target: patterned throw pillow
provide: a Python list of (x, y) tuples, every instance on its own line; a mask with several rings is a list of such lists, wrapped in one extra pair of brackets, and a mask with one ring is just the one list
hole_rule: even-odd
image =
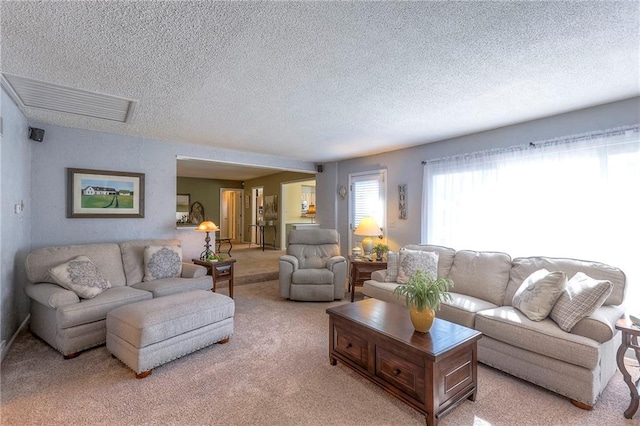
[(540, 321), (547, 317), (553, 308), (556, 302), (566, 287), (567, 279), (566, 274), (560, 271), (550, 272), (545, 269), (540, 269), (525, 279), (515, 294), (512, 300), (512, 306), (522, 311), (531, 321)]
[(87, 257), (81, 255), (65, 263), (50, 269), (49, 272), (54, 281), (63, 287), (76, 293), (81, 298), (89, 299), (94, 297), (111, 287), (110, 282), (100, 274), (94, 263)]
[(146, 246), (144, 249), (144, 265), (145, 273), (143, 281), (150, 281), (158, 279), (180, 277), (182, 272), (182, 251), (180, 246)]
[(404, 285), (408, 280), (416, 271), (421, 270), (429, 277), (435, 279), (437, 278), (438, 264), (439, 255), (435, 252), (430, 252), (419, 250), (413, 250), (402, 248), (400, 251), (399, 260), (398, 277), (397, 282)]
[(387, 269), (385, 278), (385, 282), (397, 282), (398, 275), (399, 269), (399, 253), (390, 251), (387, 254)]
[(568, 282), (565, 290), (561, 295), (550, 314), (550, 317), (565, 331), (570, 332), (573, 327), (582, 319), (590, 315), (600, 307), (611, 293), (613, 289), (613, 284), (607, 280), (597, 280), (592, 278), (581, 272), (577, 272)]

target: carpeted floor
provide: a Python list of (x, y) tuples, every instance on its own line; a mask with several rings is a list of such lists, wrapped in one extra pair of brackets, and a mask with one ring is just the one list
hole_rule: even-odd
[[(328, 356), (328, 319), (325, 309), (348, 300), (325, 303), (309, 303), (285, 301), (278, 296), (278, 281), (238, 286), (236, 292), (235, 334), (226, 345), (214, 345), (156, 368), (150, 376), (141, 380), (135, 379), (132, 371), (110, 355), (104, 346), (84, 352), (77, 358), (65, 361), (60, 354), (25, 330), (20, 334), (2, 364), (0, 424), (5, 425), (144, 425), (159, 424), (190, 425), (424, 425), (424, 417), (341, 364), (330, 366)], [(629, 401), (629, 391), (617, 372), (592, 412), (584, 411), (572, 406), (567, 399), (487, 367), (479, 365), (479, 391), (475, 402), (466, 401), (440, 420), (440, 425), (640, 425), (640, 414), (633, 420), (625, 420), (622, 414)]]
[[(278, 278), (279, 258), (286, 252), (267, 248), (263, 251), (259, 246), (246, 244), (234, 243), (231, 253), (232, 258), (236, 259), (234, 266), (234, 285), (240, 285), (279, 279)], [(227, 247), (223, 245), (222, 249), (222, 254), (227, 255), (223, 250)], [(227, 285), (222, 283), (223, 288)]]

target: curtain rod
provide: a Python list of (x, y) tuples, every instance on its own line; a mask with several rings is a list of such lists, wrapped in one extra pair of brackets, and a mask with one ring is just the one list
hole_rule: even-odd
[(577, 134), (563, 136), (546, 140), (542, 140), (515, 145), (509, 147), (490, 149), (454, 155), (447, 157), (443, 157), (432, 159), (428, 161), (422, 160), (420, 164), (425, 165), (429, 162), (435, 162), (450, 158), (473, 156), (478, 154), (498, 152), (508, 149), (516, 149), (533, 148), (560, 143), (568, 143), (591, 139), (599, 137), (609, 137), (626, 133), (627, 131), (640, 132), (640, 124), (635, 124), (604, 130), (599, 130)]

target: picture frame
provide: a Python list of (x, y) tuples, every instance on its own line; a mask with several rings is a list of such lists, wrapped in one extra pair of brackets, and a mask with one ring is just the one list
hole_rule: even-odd
[(144, 218), (144, 183), (145, 175), (141, 173), (71, 168), (67, 168), (67, 218)]
[(264, 197), (264, 218), (267, 220), (274, 220), (278, 218), (278, 200), (277, 195), (270, 195)]
[(178, 225), (189, 224), (189, 215), (191, 203), (190, 200), (190, 194), (176, 194), (176, 221)]

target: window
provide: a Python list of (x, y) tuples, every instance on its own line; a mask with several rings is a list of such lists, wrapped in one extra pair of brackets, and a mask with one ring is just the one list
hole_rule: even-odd
[(353, 233), (364, 216), (373, 216), (386, 235), (386, 170), (379, 170), (377, 171), (353, 174), (349, 175), (350, 191), (349, 220), (350, 224), (349, 244), (352, 248), (356, 242)]
[(625, 130), (537, 143), (529, 146), (477, 153), (426, 162), (424, 178), (425, 201), (422, 234), (422, 243), (438, 244), (460, 249), (488, 250), (508, 252), (512, 257), (541, 255), (552, 257), (566, 257), (598, 261), (621, 268), (627, 276), (628, 301), (637, 307), (640, 300), (640, 179), (640, 125)]

